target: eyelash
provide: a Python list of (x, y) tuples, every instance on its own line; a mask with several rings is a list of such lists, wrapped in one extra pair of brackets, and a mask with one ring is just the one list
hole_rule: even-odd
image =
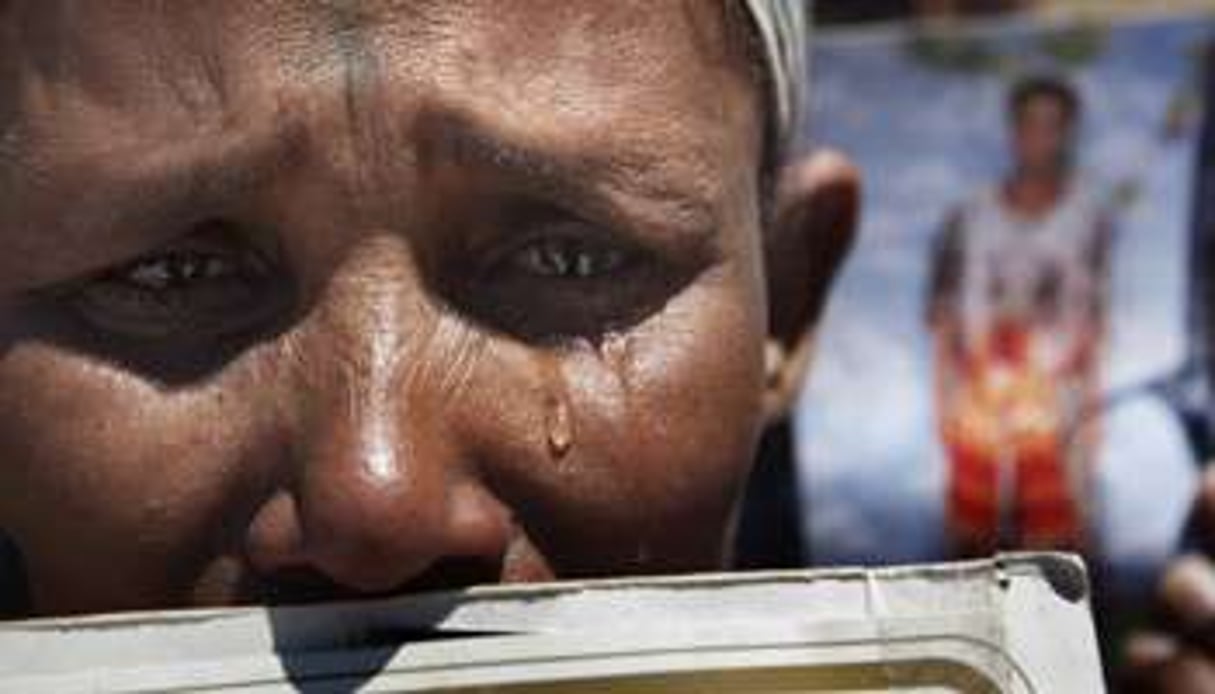
[(63, 300), (88, 327), (114, 337), (146, 341), (173, 341), (177, 339), (221, 338), (259, 327), (281, 307), (283, 281), (273, 263), (241, 241), (237, 227), (220, 219), (200, 224), (181, 241), (170, 247), (115, 266), (59, 291)]

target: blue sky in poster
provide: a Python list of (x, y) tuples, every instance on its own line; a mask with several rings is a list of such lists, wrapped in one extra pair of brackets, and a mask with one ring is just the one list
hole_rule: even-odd
[[(948, 210), (1000, 176), (1005, 167), (1004, 104), (1011, 73), (962, 74), (931, 69), (907, 57), (906, 34), (889, 29), (820, 35), (812, 52), (813, 80), (807, 129), (814, 144), (843, 149), (861, 165), (866, 181), (865, 216), (860, 240), (832, 298), (821, 334), (818, 358), (797, 418), (803, 499), (807, 502), (806, 527), (815, 557), (824, 561), (900, 561), (938, 558), (941, 554), (942, 453), (936, 440), (930, 386), (929, 338), (922, 321), (929, 245)], [(1088, 108), (1080, 158), (1088, 182), (1111, 194), (1126, 180), (1136, 183), (1140, 192), (1120, 213), (1113, 273), (1111, 331), (1104, 376), (1110, 388), (1123, 388), (1166, 373), (1178, 365), (1184, 354), (1185, 263), (1196, 127), (1172, 139), (1161, 136), (1174, 95), (1193, 77), (1194, 51), (1208, 33), (1204, 21), (1162, 20), (1123, 25), (1111, 30), (1101, 57), (1081, 69), (1065, 71), (1080, 89)], [(1133, 499), (1124, 500), (1113, 490), (1105, 500), (1123, 511), (1101, 529), (1113, 551), (1134, 559), (1160, 553), (1182, 514), (1192, 471), (1181, 462), (1157, 475), (1142, 475)], [(1035, 52), (1038, 28), (1019, 22), (975, 27), (975, 33), (1001, 54), (1018, 56), (1019, 71), (1041, 72), (1056, 67)], [(1139, 498), (1155, 499), (1160, 510), (1147, 523), (1128, 514)], [(1127, 474), (1111, 462), (1106, 473)]]

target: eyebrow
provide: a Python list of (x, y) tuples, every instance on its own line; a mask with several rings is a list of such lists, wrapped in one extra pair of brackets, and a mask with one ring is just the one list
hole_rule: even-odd
[[(68, 170), (62, 179), (58, 171), (48, 180), (30, 182), (31, 167), (25, 157), (0, 158), (0, 182), (25, 179), (29, 188), (0, 185), (0, 231), (5, 227), (5, 209), (18, 213), (8, 220), (30, 225), (13, 233), (26, 239), (5, 239), (14, 257), (53, 259), (41, 266), (35, 261), (1, 273), (0, 292), (26, 290), (97, 271), (169, 241), (200, 220), (188, 217), (199, 209), (218, 214), (297, 155), (308, 133), (287, 128), (270, 134), (239, 132), (213, 140), (196, 140), (143, 150), (145, 156), (86, 155), (90, 163), (100, 162), (92, 173)], [(710, 193), (696, 190), (676, 168), (653, 156), (608, 156), (559, 150), (508, 137), (463, 115), (422, 115), (417, 133), (421, 154), (468, 168), (486, 170), (529, 193), (610, 223), (650, 232), (657, 242), (675, 245), (711, 246), (718, 236), (719, 216)], [(58, 197), (64, 188), (87, 191), (69, 202)], [(38, 211), (22, 219), (17, 211), (33, 203)]]
[[(220, 211), (282, 166), (293, 153), (297, 138), (285, 131), (264, 139), (240, 133), (214, 140), (200, 140), (148, 149), (124, 159), (120, 154), (84, 154), (85, 166), (58, 165), (39, 179), (27, 155), (0, 159), (0, 181), (21, 183), (0, 185), (0, 228), (15, 256), (29, 259), (0, 279), (0, 291), (31, 289), (57, 280), (85, 275), (171, 240), (191, 224), (205, 220), (188, 217), (196, 210)], [(63, 190), (81, 191), (70, 199), (64, 199)], [(36, 259), (54, 256), (41, 266)], [(7, 220), (3, 210), (13, 213)]]
[(719, 215), (711, 196), (689, 184), (676, 167), (663, 165), (660, 158), (652, 156), (626, 156), (564, 151), (511, 138), (460, 114), (427, 115), (422, 120), (425, 131), (421, 141), (428, 144), (421, 158), (453, 163), (462, 167), (485, 170), (521, 186), (525, 191), (553, 199), (576, 209), (611, 218), (627, 216), (634, 220), (639, 216), (644, 224), (689, 237), (696, 241), (712, 240), (718, 235)]

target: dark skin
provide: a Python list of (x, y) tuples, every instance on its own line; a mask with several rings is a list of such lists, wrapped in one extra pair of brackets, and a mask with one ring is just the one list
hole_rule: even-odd
[(839, 158), (819, 158), (788, 175), (772, 200), (761, 179), (766, 108), (736, 22), (718, 3), (560, 1), (476, 2), (18, 2), (0, 2), (0, 416), (0, 529), (23, 555), (34, 615), (328, 599), (488, 582), (715, 569), (725, 563), (733, 512), (761, 427), (785, 405), (831, 274), (847, 246), (856, 204), (856, 174)]

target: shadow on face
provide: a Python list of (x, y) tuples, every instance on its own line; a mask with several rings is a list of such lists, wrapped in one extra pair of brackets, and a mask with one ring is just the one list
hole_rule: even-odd
[[(49, 612), (377, 593), (425, 584), (713, 566), (755, 431), (759, 341), (764, 326), (757, 254), (757, 116), (745, 71), (722, 55), (706, 55), (701, 33), (726, 31), (714, 12), (647, 11), (582, 3), (500, 9), (433, 3), (400, 10), (365, 2), (327, 5), (212, 3), (203, 11), (29, 3), (16, 8), (4, 47), (16, 74), (4, 91), (15, 115), (3, 179), (3, 228), (23, 261), (5, 266), (6, 332), (15, 337), (0, 366), (0, 442), (7, 454), (5, 487), (28, 492), (2, 502), (0, 521), (26, 553), (36, 610)], [(736, 94), (724, 104), (700, 86), (706, 80)], [(690, 348), (711, 338), (729, 349), (715, 356)]]
[(733, 506), (761, 425), (767, 308), (760, 222), (762, 121), (758, 93), (734, 16), (716, 4), (560, 2), (508, 3), (212, 2), (187, 5), (16, 2), (0, 28), (0, 230), (10, 251), (0, 262), (0, 328), (10, 339), (0, 359), (0, 488), (0, 525), (24, 553), (35, 614), (258, 602), (294, 602), (492, 581), (707, 569), (719, 566)]

